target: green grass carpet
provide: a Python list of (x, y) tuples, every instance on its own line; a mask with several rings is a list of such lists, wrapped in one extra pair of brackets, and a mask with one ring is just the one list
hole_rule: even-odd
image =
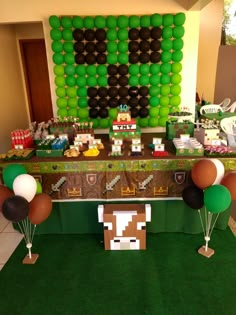
[(229, 228), (224, 231), (214, 229), (209, 246), (215, 250), (215, 254), (209, 259), (198, 254), (197, 249), (204, 244), (203, 234), (163, 233), (147, 235), (147, 251), (104, 251), (102, 243), (103, 235), (39, 235), (34, 237), (33, 252), (38, 253), (39, 257), (35, 265), (23, 265), (22, 260), (27, 252), (23, 240), (0, 273), (0, 315), (166, 315), (236, 315), (236, 240)]

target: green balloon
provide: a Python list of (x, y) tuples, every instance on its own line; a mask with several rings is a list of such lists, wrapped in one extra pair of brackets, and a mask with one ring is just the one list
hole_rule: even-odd
[(79, 108), (78, 113), (78, 117), (81, 118), (88, 118), (89, 117), (89, 113), (88, 109), (84, 108)]
[(168, 51), (172, 49), (172, 40), (168, 39), (165, 39), (161, 41), (161, 49), (164, 51)]
[(174, 51), (172, 54), (172, 60), (175, 62), (179, 62), (183, 59), (183, 55), (182, 51)]
[(150, 67), (150, 73), (153, 74), (158, 74), (160, 72), (160, 68), (159, 64), (151, 64)]
[(66, 108), (67, 106), (67, 99), (63, 98), (57, 98), (56, 103), (56, 105), (60, 108)]
[(74, 54), (70, 53), (66, 53), (64, 56), (64, 60), (66, 64), (70, 65), (74, 64), (75, 61)]
[(162, 25), (162, 15), (158, 14), (155, 14), (151, 15), (151, 25), (155, 27), (158, 27)]
[(65, 97), (66, 95), (66, 91), (64, 87), (60, 87), (56, 88), (56, 95), (59, 97)]
[(140, 26), (143, 27), (149, 27), (151, 23), (151, 21), (150, 16), (146, 15), (144, 15), (140, 17)]
[(89, 87), (93, 87), (97, 85), (97, 80), (95, 76), (90, 76), (92, 77), (88, 77), (87, 80), (87, 84)]
[(61, 40), (62, 38), (62, 34), (60, 30), (56, 29), (52, 29), (50, 32), (50, 36), (52, 40), (57, 41)]
[(94, 28), (94, 19), (92, 17), (88, 16), (85, 17), (83, 23), (84, 21), (84, 27), (86, 28), (90, 28), (90, 29)]
[(107, 28), (115, 28), (117, 25), (117, 20), (115, 16), (108, 16), (107, 18), (106, 25), (107, 23)]
[(59, 41), (53, 41), (51, 45), (52, 51), (58, 53), (62, 52), (63, 48), (63, 44)]
[(204, 204), (207, 210), (212, 213), (220, 213), (228, 209), (231, 203), (231, 196), (230, 192), (225, 186), (221, 185), (213, 185), (205, 189), (204, 194)]
[(155, 107), (151, 107), (149, 110), (149, 113), (150, 117), (155, 118), (159, 115), (159, 109), (156, 105)]
[(72, 98), (75, 97), (76, 97), (77, 93), (76, 88), (74, 87), (68, 87), (66, 90), (66, 94), (67, 96)]
[(92, 76), (96, 75), (96, 66), (94, 65), (88, 65), (86, 71), (88, 75)]
[(117, 62), (117, 58), (118, 60), (117, 54), (113, 53), (109, 53), (107, 56), (107, 60), (108, 64), (116, 64)]
[(139, 80), (139, 84), (142, 86), (147, 86), (149, 83), (149, 76), (147, 75), (143, 75), (141, 76), (140, 76)]
[(118, 113), (118, 109), (116, 108), (110, 108), (109, 111), (109, 117), (114, 120), (116, 119)]
[(100, 123), (99, 123), (101, 128), (108, 128), (109, 126), (109, 120), (106, 118), (102, 118), (100, 119)]
[(168, 106), (169, 104), (169, 97), (165, 96), (161, 96), (160, 99), (160, 105), (163, 106)]
[(36, 179), (36, 194), (40, 194), (44, 191), (42, 191), (42, 186), (38, 179)]
[(74, 76), (67, 76), (65, 82), (66, 80), (66, 85), (72, 87), (76, 85), (76, 80)]
[(155, 117), (150, 117), (149, 120), (148, 125), (153, 128), (153, 127), (157, 127), (159, 122), (159, 119)]
[(170, 92), (171, 94), (176, 96), (180, 94), (181, 93), (181, 89), (180, 85), (172, 85), (170, 88)]
[(171, 64), (167, 63), (163, 63), (160, 68), (160, 72), (163, 74), (167, 74), (171, 72)]
[(181, 72), (182, 68), (182, 67), (181, 63), (174, 63), (171, 65), (172, 71), (172, 73), (176, 73), (174, 74)]
[(103, 87), (107, 86), (108, 85), (108, 81), (107, 77), (104, 76), (100, 76), (100, 78), (99, 76), (97, 80), (98, 86)]
[(149, 74), (149, 65), (147, 64), (141, 64), (139, 70), (141, 75), (145, 75)]
[(124, 41), (120, 41), (118, 44), (118, 48), (117, 46), (119, 52), (121, 53), (125, 53), (128, 52), (128, 42)]
[(153, 106), (154, 108), (159, 105), (160, 100), (159, 99), (157, 96), (151, 96), (149, 101), (152, 108)]
[(68, 116), (71, 117), (77, 117), (78, 112), (76, 108), (70, 108), (68, 111)]
[(106, 36), (109, 41), (113, 41), (117, 40), (117, 33), (116, 29), (108, 29), (106, 35)]
[(53, 15), (49, 17), (49, 23), (52, 28), (59, 28), (60, 26), (60, 20), (58, 16)]
[(105, 28), (106, 26), (106, 21), (104, 16), (96, 16), (94, 21), (95, 27), (100, 28)]
[(183, 47), (184, 43), (182, 38), (177, 38), (173, 40), (172, 44), (173, 50), (181, 50)]
[(76, 74), (77, 74), (81, 76), (84, 76), (86, 73), (86, 67), (83, 65), (80, 65), (76, 66), (76, 70), (75, 68)]
[(137, 86), (139, 82), (139, 80), (138, 76), (130, 76), (129, 79), (129, 85), (132, 86)]
[(88, 104), (87, 99), (86, 97), (82, 97), (80, 98), (79, 98), (78, 102), (78, 106), (81, 108), (86, 108)]
[(112, 42), (108, 42), (107, 45), (107, 49), (108, 53), (116, 53), (117, 49), (118, 51), (117, 43), (114, 41), (110, 41)]
[(65, 84), (65, 80), (64, 76), (56, 76), (54, 81), (56, 86), (59, 87), (63, 87)]
[(142, 128), (146, 128), (148, 125), (148, 118), (140, 118), (139, 121), (139, 126)]
[(72, 42), (64, 42), (63, 47), (64, 51), (67, 53), (72, 53), (74, 51), (74, 47)]
[(71, 18), (64, 16), (66, 17), (62, 17), (61, 19), (61, 23), (62, 27), (67, 28), (71, 28), (72, 26), (72, 22)]
[(53, 56), (53, 62), (58, 65), (59, 65), (63, 64), (64, 60), (64, 58), (62, 54), (58, 53), (54, 53)]
[(172, 37), (172, 28), (168, 26), (167, 26), (163, 28), (162, 33), (162, 38), (164, 39), (168, 39)]
[(182, 78), (180, 74), (173, 74), (171, 77), (171, 83), (177, 85), (175, 84), (179, 84), (181, 82)]
[(173, 37), (175, 38), (179, 38), (183, 37), (183, 36), (185, 32), (184, 27), (182, 26), (177, 26), (173, 28)]
[(174, 23), (176, 26), (180, 26), (184, 24), (186, 19), (186, 17), (184, 13), (180, 12), (181, 13), (177, 13), (174, 17)]
[(163, 17), (163, 24), (164, 28), (166, 26), (171, 26), (173, 24), (174, 18), (172, 14), (164, 14)]
[(164, 117), (165, 116), (159, 118), (159, 126), (164, 127), (166, 127), (166, 121), (168, 120), (168, 116)]
[(155, 86), (159, 84), (160, 82), (160, 76), (156, 74), (157, 75), (151, 75), (149, 81), (152, 86)]
[(137, 64), (134, 64), (130, 65), (128, 70), (130, 75), (134, 76), (139, 74), (139, 66)]
[(165, 85), (161, 86), (161, 95), (164, 96), (169, 95), (170, 91), (170, 86), (168, 85)]
[(58, 108), (57, 115), (58, 117), (63, 118), (68, 117), (68, 114), (66, 109), (62, 108), (60, 108), (59, 110)]
[(176, 95), (178, 96), (172, 96), (170, 99), (170, 105), (173, 106), (179, 106), (181, 102), (181, 100), (180, 96)]
[(75, 73), (75, 67), (72, 65), (66, 65), (65, 68), (65, 73), (68, 75), (74, 75)]
[(68, 101), (68, 107), (71, 108), (77, 108), (78, 104), (78, 101), (76, 97), (72, 98), (69, 98)]
[(118, 16), (117, 22), (117, 26), (120, 28), (124, 28), (128, 27), (129, 21), (128, 17), (124, 15), (119, 15), (121, 16)]
[(53, 69), (54, 73), (54, 74), (59, 76), (64, 75), (64, 67), (60, 65), (55, 65)]
[(118, 62), (121, 64), (127, 64), (129, 60), (129, 58), (128, 54), (124, 53), (120, 53), (119, 55), (118, 53)]
[(72, 23), (74, 28), (79, 28), (77, 29), (83, 28), (83, 20), (82, 18), (78, 16), (74, 16), (72, 20)]
[(127, 40), (128, 38), (128, 30), (126, 29), (122, 29), (118, 30), (118, 35), (117, 33), (118, 39), (122, 41), (123, 40)]
[(159, 113), (161, 117), (165, 117), (168, 116), (169, 112), (169, 108), (167, 107), (161, 107)]
[(170, 51), (163, 51), (161, 55), (161, 60), (163, 63), (167, 63), (167, 62), (171, 61), (172, 55)]
[(160, 93), (160, 87), (158, 86), (152, 86), (149, 88), (149, 92), (150, 96), (158, 96)]
[(171, 79), (170, 80), (170, 76), (166, 74), (162, 74), (164, 75), (161, 75), (160, 80), (160, 82), (162, 85), (169, 84)]
[(13, 183), (16, 177), (23, 174), (27, 174), (27, 171), (23, 165), (19, 164), (10, 164), (3, 168), (2, 177), (3, 175), (3, 181), (6, 186), (10, 189), (13, 190)]
[(138, 16), (134, 15), (133, 15), (129, 17), (129, 27), (132, 28), (136, 28), (140, 26), (140, 18)]
[(64, 29), (62, 32), (62, 36), (65, 41), (69, 41), (73, 40), (73, 37), (72, 30), (68, 29)]
[(87, 89), (83, 87), (79, 87), (77, 90), (77, 95), (80, 97), (86, 97), (87, 95)]
[(79, 76), (76, 81), (77, 85), (80, 87), (84, 87), (85, 86), (87, 82), (86, 83), (86, 78), (82, 76)]
[(99, 65), (97, 68), (97, 74), (101, 76), (103, 76), (107, 74), (107, 67), (104, 65)]

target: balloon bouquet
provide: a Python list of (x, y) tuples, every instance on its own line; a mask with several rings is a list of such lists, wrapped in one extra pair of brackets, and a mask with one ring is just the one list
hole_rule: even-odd
[(8, 164), (3, 170), (2, 174), (4, 185), (0, 185), (0, 209), (6, 219), (18, 225), (19, 229), (24, 236), (28, 253), (23, 262), (25, 264), (34, 264), (39, 255), (31, 253), (32, 244), (35, 232), (36, 226), (46, 220), (50, 214), (52, 209), (52, 201), (49, 195), (42, 192), (42, 187), (39, 181), (27, 173), (25, 167), (19, 164)]
[(228, 209), (231, 204), (231, 200), (236, 200), (236, 173), (230, 173), (226, 175), (225, 174), (224, 164), (218, 159), (201, 159), (194, 164), (191, 173), (191, 177), (194, 184), (185, 188), (182, 193), (183, 200), (189, 207), (198, 211), (206, 243), (197, 251), (201, 254), (209, 258), (214, 254), (214, 249), (209, 248), (208, 244), (213, 230), (220, 213)]

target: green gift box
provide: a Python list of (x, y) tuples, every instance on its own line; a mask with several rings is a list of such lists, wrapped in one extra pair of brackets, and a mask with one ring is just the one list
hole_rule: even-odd
[(175, 138), (179, 138), (181, 134), (189, 134), (191, 138), (194, 134), (194, 123), (190, 122), (179, 122), (175, 121), (171, 122), (172, 121), (167, 121), (166, 124), (166, 137), (168, 140), (172, 140)]

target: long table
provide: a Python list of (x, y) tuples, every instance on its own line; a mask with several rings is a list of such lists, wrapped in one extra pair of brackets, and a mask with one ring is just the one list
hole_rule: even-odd
[[(50, 194), (53, 200), (53, 210), (51, 216), (37, 228), (38, 233), (98, 233), (103, 230), (97, 219), (97, 205), (105, 203), (150, 203), (152, 207), (152, 221), (147, 226), (147, 231), (154, 232), (177, 232), (198, 233), (202, 231), (198, 212), (189, 208), (182, 200), (182, 192), (184, 188), (191, 184), (191, 169), (193, 165), (200, 157), (189, 156), (185, 157), (176, 156), (172, 143), (163, 138), (168, 155), (167, 157), (153, 157), (150, 145), (154, 136), (160, 138), (160, 134), (142, 134), (142, 141), (144, 148), (142, 156), (130, 156), (129, 144), (126, 144), (123, 156), (115, 157), (108, 156), (111, 148), (108, 135), (96, 135), (96, 138), (101, 138), (104, 148), (97, 157), (85, 157), (81, 154), (78, 158), (59, 157), (55, 158), (39, 158), (35, 156), (29, 160), (13, 161), (0, 161), (0, 168), (4, 168), (9, 163), (21, 163), (27, 170), (31, 174), (40, 180), (45, 193)], [(221, 214), (215, 226), (222, 229), (226, 228), (231, 210), (229, 209)], [(220, 158), (224, 165), (226, 172), (236, 170), (236, 159), (229, 158)]]

